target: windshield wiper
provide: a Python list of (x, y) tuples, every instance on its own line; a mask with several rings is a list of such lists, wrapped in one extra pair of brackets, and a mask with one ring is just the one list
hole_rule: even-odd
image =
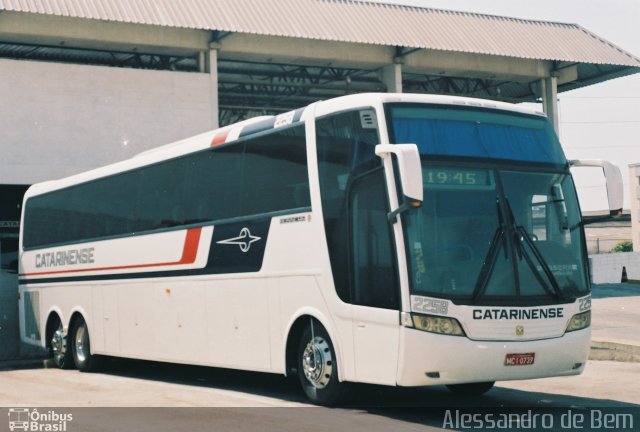
[[(499, 225), (494, 233), (489, 249), (483, 263), (472, 294), (472, 303), (476, 303), (485, 293), (499, 255), (500, 247), (504, 247), (505, 260), (509, 257), (508, 244), (505, 236), (507, 223), (513, 234), (514, 259), (525, 260), (537, 281), (550, 296), (563, 300), (564, 296), (560, 287), (550, 268), (529, 234), (522, 225), (518, 225), (507, 197), (505, 201), (505, 207), (508, 212), (506, 225), (505, 223), (499, 198), (496, 198), (496, 202)], [(530, 254), (522, 244), (522, 240), (528, 245), (534, 258), (538, 262), (549, 282), (548, 284), (541, 275)], [(516, 283), (519, 287), (519, 277), (516, 272)]]
[(496, 197), (496, 204), (499, 221), (499, 225), (493, 235), (490, 245), (490, 247), (484, 260), (472, 294), (472, 303), (475, 303), (485, 292), (499, 255), (499, 250), (500, 246), (504, 246), (505, 250), (505, 258), (507, 258), (507, 246), (505, 240), (505, 228), (499, 199)]
[[(507, 198), (505, 201), (505, 206), (508, 212), (509, 223), (514, 233), (514, 246), (518, 251), (518, 256), (521, 261), (523, 257), (530, 268), (536, 279), (550, 296), (555, 296), (558, 300), (563, 300), (564, 296), (560, 287), (556, 279), (546, 261), (537, 247), (529, 234), (523, 226), (517, 224), (511, 207)], [(551, 285), (554, 290), (551, 290), (540, 274), (538, 269), (525, 248), (520, 244), (523, 239), (531, 250)]]

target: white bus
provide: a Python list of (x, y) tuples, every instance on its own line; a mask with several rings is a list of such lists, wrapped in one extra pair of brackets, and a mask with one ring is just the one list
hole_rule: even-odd
[[(483, 393), (497, 381), (580, 374), (586, 364), (590, 337), (590, 287), (584, 233), (570, 166), (547, 119), (542, 114), (511, 104), (464, 98), (403, 94), (359, 94), (321, 102), (278, 116), (252, 119), (147, 152), (125, 161), (63, 179), (32, 186), (25, 195), (20, 238), (20, 290), (21, 338), (26, 342), (48, 347), (59, 367), (96, 371), (105, 355), (297, 375), (307, 396), (315, 403), (335, 404), (348, 381), (402, 386), (447, 385), (456, 392)], [(615, 211), (622, 207), (621, 175), (611, 164), (591, 161), (572, 164), (602, 165), (608, 177), (610, 208)]]

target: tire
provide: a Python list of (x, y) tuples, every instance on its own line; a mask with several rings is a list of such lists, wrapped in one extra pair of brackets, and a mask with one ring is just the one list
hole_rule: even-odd
[(329, 406), (338, 403), (345, 394), (345, 384), (340, 382), (338, 378), (338, 369), (334, 347), (325, 329), (316, 322), (313, 326), (313, 338), (310, 326), (304, 329), (300, 338), (297, 354), (297, 367), (299, 380), (302, 388), (308, 399), (315, 404)]
[(83, 372), (94, 372), (101, 369), (103, 362), (103, 357), (91, 354), (89, 333), (87, 325), (83, 318), (78, 318), (73, 327), (72, 336), (72, 348), (73, 360), (77, 369)]
[(56, 366), (61, 369), (71, 369), (74, 365), (72, 354), (68, 341), (68, 335), (64, 335), (64, 329), (60, 320), (57, 320), (57, 326), (54, 326), (54, 330), (51, 336), (49, 347), (49, 352)]
[(462, 395), (474, 396), (481, 395), (487, 392), (493, 388), (495, 382), (480, 382), (478, 383), (456, 384), (447, 385), (447, 387), (451, 392)]

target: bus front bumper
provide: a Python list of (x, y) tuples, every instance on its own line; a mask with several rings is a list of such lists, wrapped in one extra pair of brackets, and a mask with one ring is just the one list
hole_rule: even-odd
[[(465, 383), (492, 381), (529, 379), (555, 376), (576, 375), (582, 373), (588, 357), (590, 344), (590, 328), (568, 333), (558, 338), (530, 341), (476, 341), (463, 337), (439, 335), (401, 326), (401, 338), (400, 355), (397, 382), (398, 386), (416, 386)], [(523, 365), (505, 365), (508, 354), (531, 354), (535, 355), (533, 364)]]

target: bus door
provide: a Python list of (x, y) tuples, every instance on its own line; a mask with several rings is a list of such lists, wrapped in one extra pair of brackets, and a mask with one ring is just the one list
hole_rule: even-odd
[(373, 150), (380, 141), (374, 109), (362, 109), (331, 114), (316, 121), (316, 141), (318, 156), (318, 170), (325, 231), (336, 294), (351, 312), (339, 316), (346, 325), (349, 319), (352, 327), (355, 375), (357, 380), (374, 383), (396, 385), (399, 330), (399, 294), (391, 230), (386, 217), (388, 209), (383, 166)]
[(350, 191), (350, 250), (352, 283), (353, 317), (353, 329), (356, 375), (358, 380), (390, 385), (396, 385), (399, 336), (399, 314), (400, 294), (391, 229), (387, 217), (388, 209), (383, 167), (379, 166), (354, 178)]

